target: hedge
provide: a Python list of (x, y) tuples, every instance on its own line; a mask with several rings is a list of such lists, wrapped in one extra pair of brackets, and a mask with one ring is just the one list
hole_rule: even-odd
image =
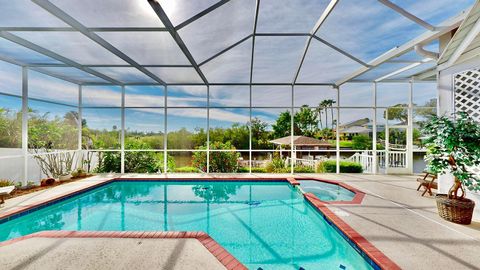
[[(251, 172), (254, 173), (267, 173), (266, 168), (262, 167), (252, 167)], [(249, 168), (247, 167), (239, 167), (238, 172), (241, 173), (249, 173)]]
[(194, 167), (190, 167), (187, 166), (183, 167), (179, 167), (175, 168), (174, 172), (181, 173), (196, 173), (200, 172), (198, 168)]
[[(347, 161), (340, 161), (340, 173), (362, 173), (363, 169), (360, 163), (353, 162)], [(319, 164), (317, 168), (317, 172), (320, 173), (336, 173), (336, 160), (327, 160), (320, 163)]]

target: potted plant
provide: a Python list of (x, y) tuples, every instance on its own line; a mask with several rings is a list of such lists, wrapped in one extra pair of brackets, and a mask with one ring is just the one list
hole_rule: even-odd
[(454, 182), (447, 194), (436, 194), (437, 206), (441, 217), (449, 221), (461, 224), (470, 224), (472, 217), (475, 204), (473, 201), (465, 197), (465, 188), (471, 191), (480, 191), (480, 180), (476, 179), (472, 171), (472, 168), (480, 165), (480, 127), (466, 112), (461, 112), (456, 115), (456, 119), (450, 119), (445, 116), (437, 117), (435, 116), (422, 128), (425, 135), (424, 141), (427, 148), (427, 153), (425, 157), (427, 164), (427, 169), (433, 173), (442, 174), (449, 173), (454, 176)]

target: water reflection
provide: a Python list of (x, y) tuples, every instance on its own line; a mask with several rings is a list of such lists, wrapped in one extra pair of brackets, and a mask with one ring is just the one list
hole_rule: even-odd
[(225, 201), (229, 200), (231, 196), (237, 194), (237, 190), (241, 188), (243, 185), (227, 184), (229, 185), (217, 184), (210, 184), (208, 185), (196, 185), (192, 187), (192, 192), (193, 190), (194, 195), (205, 200), (209, 202), (214, 202)]

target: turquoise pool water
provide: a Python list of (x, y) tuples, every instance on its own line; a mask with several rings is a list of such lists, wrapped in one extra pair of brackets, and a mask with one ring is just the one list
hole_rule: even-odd
[(297, 190), (287, 183), (231, 182), (158, 182), (136, 181), (134, 182), (114, 182), (71, 198), (6, 222), (0, 225), (0, 240), (5, 240), (43, 230), (107, 230), (122, 231), (126, 230), (139, 231), (205, 231), (250, 269), (300, 269), (373, 269), (362, 256), (335, 230), (331, 227), (315, 209), (308, 204)]
[(355, 197), (355, 193), (345, 188), (338, 185), (329, 183), (311, 180), (300, 180), (300, 185), (302, 189), (306, 192), (310, 192), (316, 195), (320, 200), (327, 201), (351, 201)]

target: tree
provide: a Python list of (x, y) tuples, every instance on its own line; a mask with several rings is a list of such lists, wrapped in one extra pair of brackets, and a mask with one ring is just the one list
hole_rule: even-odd
[[(393, 106), (388, 108), (384, 112), (384, 113), (383, 117), (388, 120), (395, 120), (399, 120), (402, 124), (406, 124), (408, 121), (408, 111), (407, 109), (408, 105), (406, 104), (397, 104)], [(387, 118), (387, 111), (388, 113), (388, 119)]]
[[(240, 154), (234, 150), (237, 150), (230, 143), (212, 142), (210, 145), (210, 150), (232, 150), (230, 151), (216, 151), (210, 152), (209, 157), (209, 171), (219, 173), (227, 173), (237, 172), (238, 168), (238, 159), (240, 158)], [(207, 172), (207, 153), (204, 151), (195, 151), (193, 155), (193, 165), (203, 172)], [(199, 148), (199, 150), (206, 150), (207, 146), (206, 145)]]
[(310, 108), (306, 105), (303, 105), (300, 109), (295, 115), (294, 117), (294, 121), (295, 125), (294, 126), (295, 134), (297, 135), (301, 135), (305, 136), (312, 137), (315, 135), (318, 130), (318, 121), (314, 110)]
[(330, 107), (331, 115), (332, 122), (331, 127), (333, 129), (336, 119), (335, 121), (334, 118), (333, 106), (336, 102), (336, 101), (332, 99), (328, 99), (327, 102), (328, 107)]
[(255, 149), (266, 149), (269, 145), (268, 141), (269, 139), (269, 132), (266, 130), (268, 126), (268, 124), (260, 119), (256, 117), (251, 120), (250, 126), (251, 124), (252, 134), (252, 148)]
[(275, 138), (279, 138), (291, 135), (291, 114), (288, 110), (281, 113), (280, 114), (276, 121), (272, 126), (273, 130), (273, 132), (272, 136)]
[(479, 145), (480, 137), (480, 127), (466, 112), (459, 112), (455, 121), (445, 116), (438, 117), (434, 116), (430, 122), (424, 127), (423, 132), (426, 136), (425, 141), (427, 148), (427, 154), (425, 159), (428, 163), (427, 166), (428, 170), (434, 173), (443, 174), (450, 171), (455, 177), (455, 185), (449, 190), (448, 197), (456, 199), (459, 195), (458, 192), (461, 191), (460, 197), (465, 197), (464, 186), (472, 191), (480, 191), (480, 184), (473, 173), (472, 168), (480, 165), (480, 149)]
[(317, 114), (318, 120), (320, 125), (320, 129), (323, 129), (322, 117), (323, 111), (324, 110), (322, 102), (315, 108), (315, 110)]
[(365, 135), (361, 134), (363, 135), (357, 135), (352, 138), (352, 149), (357, 150), (364, 150), (371, 149), (372, 145), (372, 141), (368, 135)]

